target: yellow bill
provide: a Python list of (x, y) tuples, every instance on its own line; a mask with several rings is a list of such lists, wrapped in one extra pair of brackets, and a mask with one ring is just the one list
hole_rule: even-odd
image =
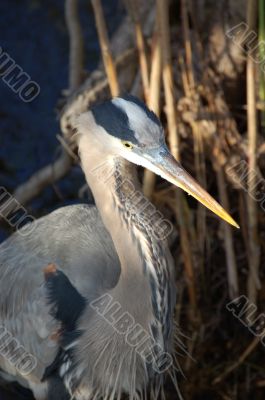
[(144, 152), (141, 153), (141, 162), (137, 161), (142, 165), (176, 186), (182, 189), (197, 200), (214, 213), (225, 221), (239, 229), (239, 225), (235, 221), (223, 207), (193, 179), (189, 173), (176, 161), (166, 147), (162, 147), (162, 148), (150, 150), (144, 154)]

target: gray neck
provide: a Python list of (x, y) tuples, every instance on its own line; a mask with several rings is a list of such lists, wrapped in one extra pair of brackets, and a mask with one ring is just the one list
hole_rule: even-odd
[[(97, 155), (94, 157), (90, 157), (88, 161), (89, 165), (83, 165), (87, 181), (93, 193), (97, 207), (102, 218), (104, 224), (111, 236), (123, 268), (122, 272), (128, 274), (135, 268), (138, 270), (143, 267), (143, 260), (139, 250), (135, 235), (137, 231), (132, 218), (134, 200), (133, 202), (134, 193), (140, 193), (140, 186), (136, 174), (135, 167), (127, 161), (120, 158), (102, 157), (102, 155)], [(140, 231), (138, 238), (140, 241)]]
[[(119, 282), (114, 291), (115, 299), (122, 302), (127, 301), (126, 308), (134, 315), (135, 307), (143, 309), (142, 316), (150, 315), (150, 319), (159, 324), (163, 330), (169, 326), (170, 312), (170, 283), (171, 277), (170, 264), (171, 260), (166, 243), (155, 238), (152, 229), (151, 218), (148, 214), (148, 206), (151, 216), (154, 208), (151, 204), (143, 197), (134, 166), (122, 159), (103, 155), (93, 149), (87, 158), (81, 155), (83, 168), (88, 183), (94, 195), (95, 201), (105, 226), (112, 238), (121, 264), (121, 274)], [(137, 305), (137, 299), (141, 299), (140, 305)], [(168, 337), (168, 332), (163, 333)]]

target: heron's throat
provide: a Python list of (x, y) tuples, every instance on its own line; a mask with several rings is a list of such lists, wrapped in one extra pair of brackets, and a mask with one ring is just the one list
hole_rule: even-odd
[(118, 250), (122, 242), (127, 245), (123, 247), (127, 251), (132, 247), (134, 239), (134, 233), (139, 224), (140, 214), (143, 220), (145, 212), (143, 204), (146, 200), (142, 193), (140, 185), (137, 176), (135, 166), (122, 158), (113, 158), (109, 157), (93, 166), (90, 159), (90, 166), (85, 171), (88, 183), (93, 193), (97, 207), (101, 215), (103, 221), (107, 229), (111, 235), (118, 253)]
[(122, 265), (132, 269), (133, 267), (138, 268), (153, 268), (153, 263), (155, 255), (160, 250), (163, 240), (169, 232), (171, 227), (151, 202), (143, 195), (137, 176), (135, 166), (122, 158), (104, 157), (101, 154), (94, 158), (91, 154), (88, 160), (82, 160), (84, 170), (89, 185), (93, 193), (97, 207), (101, 215), (103, 221), (112, 238)]

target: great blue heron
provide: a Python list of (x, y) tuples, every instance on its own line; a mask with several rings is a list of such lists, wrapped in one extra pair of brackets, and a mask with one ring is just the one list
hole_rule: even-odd
[[(137, 179), (134, 164), (145, 167), (186, 191), (219, 216), (236, 226), (235, 222), (207, 192), (203, 190), (170, 154), (165, 143), (163, 129), (159, 120), (142, 102), (131, 96), (118, 97), (97, 106), (77, 117), (75, 131), (81, 162), (88, 184), (94, 195), (96, 206), (76, 205), (61, 208), (23, 228), (3, 243), (0, 248), (1, 275), (0, 298), (0, 375), (5, 379), (18, 381), (32, 390), (36, 399), (108, 399), (119, 398), (123, 392), (129, 394), (130, 399), (142, 398), (150, 382), (160, 382), (165, 370), (170, 367), (170, 355), (172, 351), (173, 311), (175, 300), (175, 284), (173, 263), (166, 239), (165, 219), (155, 220), (156, 210), (147, 201), (142, 208), (140, 186)], [(37, 362), (29, 369), (31, 357)], [(46, 268), (43, 275), (43, 266), (54, 263)]]

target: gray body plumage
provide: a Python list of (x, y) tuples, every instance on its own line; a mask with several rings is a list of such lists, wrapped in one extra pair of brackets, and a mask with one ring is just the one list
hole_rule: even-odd
[[(36, 226), (33, 230), (34, 234), (21, 236), (18, 231), (0, 246), (0, 256), (1, 264), (0, 271), (2, 284), (0, 298), (1, 310), (0, 321), (25, 348), (29, 353), (34, 355), (38, 361), (37, 369), (33, 373), (33, 381), (41, 379), (47, 366), (52, 363), (58, 350), (58, 344), (51, 339), (52, 334), (58, 329), (58, 322), (53, 320), (49, 314), (50, 310), (44, 285), (43, 268), (52, 261), (62, 269), (84, 297), (91, 298), (102, 291), (114, 286), (118, 279), (120, 272), (120, 264), (111, 239), (103, 224), (95, 206), (77, 205), (59, 209), (49, 215), (34, 222)], [(0, 367), (13, 374), (18, 375), (16, 369), (4, 358), (0, 356)], [(57, 238), (64, 237), (63, 241)]]
[[(36, 366), (29, 375), (24, 376), (0, 353), (0, 373), (6, 379), (14, 379), (31, 388), (38, 400), (46, 398), (53, 399), (51, 385), (54, 377), (61, 382), (69, 394), (78, 400), (119, 398), (123, 392), (128, 393), (131, 399), (143, 397), (149, 383), (155, 382), (159, 388), (163, 376), (157, 363), (161, 355), (172, 352), (173, 311), (175, 300), (174, 268), (167, 242), (156, 237), (154, 227), (147, 223), (153, 214), (145, 208), (139, 212), (139, 206), (133, 197), (141, 191), (134, 166), (120, 155), (111, 153), (119, 145), (122, 132), (118, 132), (117, 139), (112, 139), (96, 121), (94, 112), (79, 116), (77, 127), (79, 150), (83, 169), (96, 201), (96, 206), (80, 205), (64, 207), (34, 222), (27, 236), (27, 226), (14, 234), (0, 246), (0, 272), (1, 280), (0, 303), (0, 322), (37, 361)], [(43, 270), (50, 263), (54, 263), (85, 301), (85, 307), (80, 312), (75, 328), (62, 330), (62, 320), (55, 317), (56, 304), (49, 302)], [(145, 112), (138, 105), (128, 100), (120, 100), (128, 113), (136, 110), (139, 114), (130, 122), (129, 136), (137, 128), (143, 136), (139, 148), (152, 147), (152, 141), (159, 146), (164, 142), (160, 124), (148, 110), (146, 121), (142, 121)], [(118, 317), (125, 315), (134, 321), (132, 326), (142, 335), (135, 342), (121, 331)], [(130, 191), (126, 182), (133, 185), (134, 193)], [(100, 301), (110, 300), (106, 307)], [(119, 100), (115, 99), (112, 103), (119, 106)], [(125, 117), (121, 129), (125, 129), (126, 121)], [(59, 393), (53, 398), (60, 399)], [(136, 136), (135, 142), (140, 139)]]
[[(34, 234), (29, 237), (16, 233), (0, 247), (1, 270), (1, 280), (5, 283), (1, 289), (1, 322), (28, 352), (37, 358), (37, 367), (26, 379), (33, 390), (38, 386), (44, 388), (40, 398), (45, 398), (47, 389), (46, 384), (40, 382), (45, 370), (54, 360), (58, 351), (58, 344), (52, 339), (52, 335), (59, 327), (58, 322), (51, 317), (44, 284), (43, 267), (52, 261), (58, 265), (81, 294), (89, 301), (93, 301), (105, 293), (110, 293), (116, 301), (124, 295), (122, 307), (130, 313), (141, 326), (153, 335), (151, 328), (153, 321), (150, 304), (144, 300), (152, 297), (148, 278), (143, 273), (140, 278), (132, 276), (127, 282), (128, 288), (124, 287), (125, 293), (119, 293), (118, 283), (121, 271), (119, 259), (110, 236), (103, 224), (96, 207), (83, 205), (78, 205), (62, 208), (35, 222)], [(65, 374), (64, 378), (70, 389), (76, 380), (80, 379), (79, 388), (75, 395), (77, 399), (90, 399), (99, 388), (99, 394), (110, 395), (115, 385), (117, 393), (122, 390), (132, 392), (132, 398), (136, 393), (136, 389), (142, 390), (149, 380), (145, 364), (133, 348), (127, 345), (123, 335), (118, 334), (112, 326), (88, 306), (79, 321), (78, 328), (84, 332), (73, 347), (77, 368), (71, 371), (70, 378)], [(20, 375), (4, 357), (0, 358), (0, 368), (12, 375)], [(57, 240), (63, 236), (64, 240)], [(19, 381), (24, 378), (18, 376)]]

